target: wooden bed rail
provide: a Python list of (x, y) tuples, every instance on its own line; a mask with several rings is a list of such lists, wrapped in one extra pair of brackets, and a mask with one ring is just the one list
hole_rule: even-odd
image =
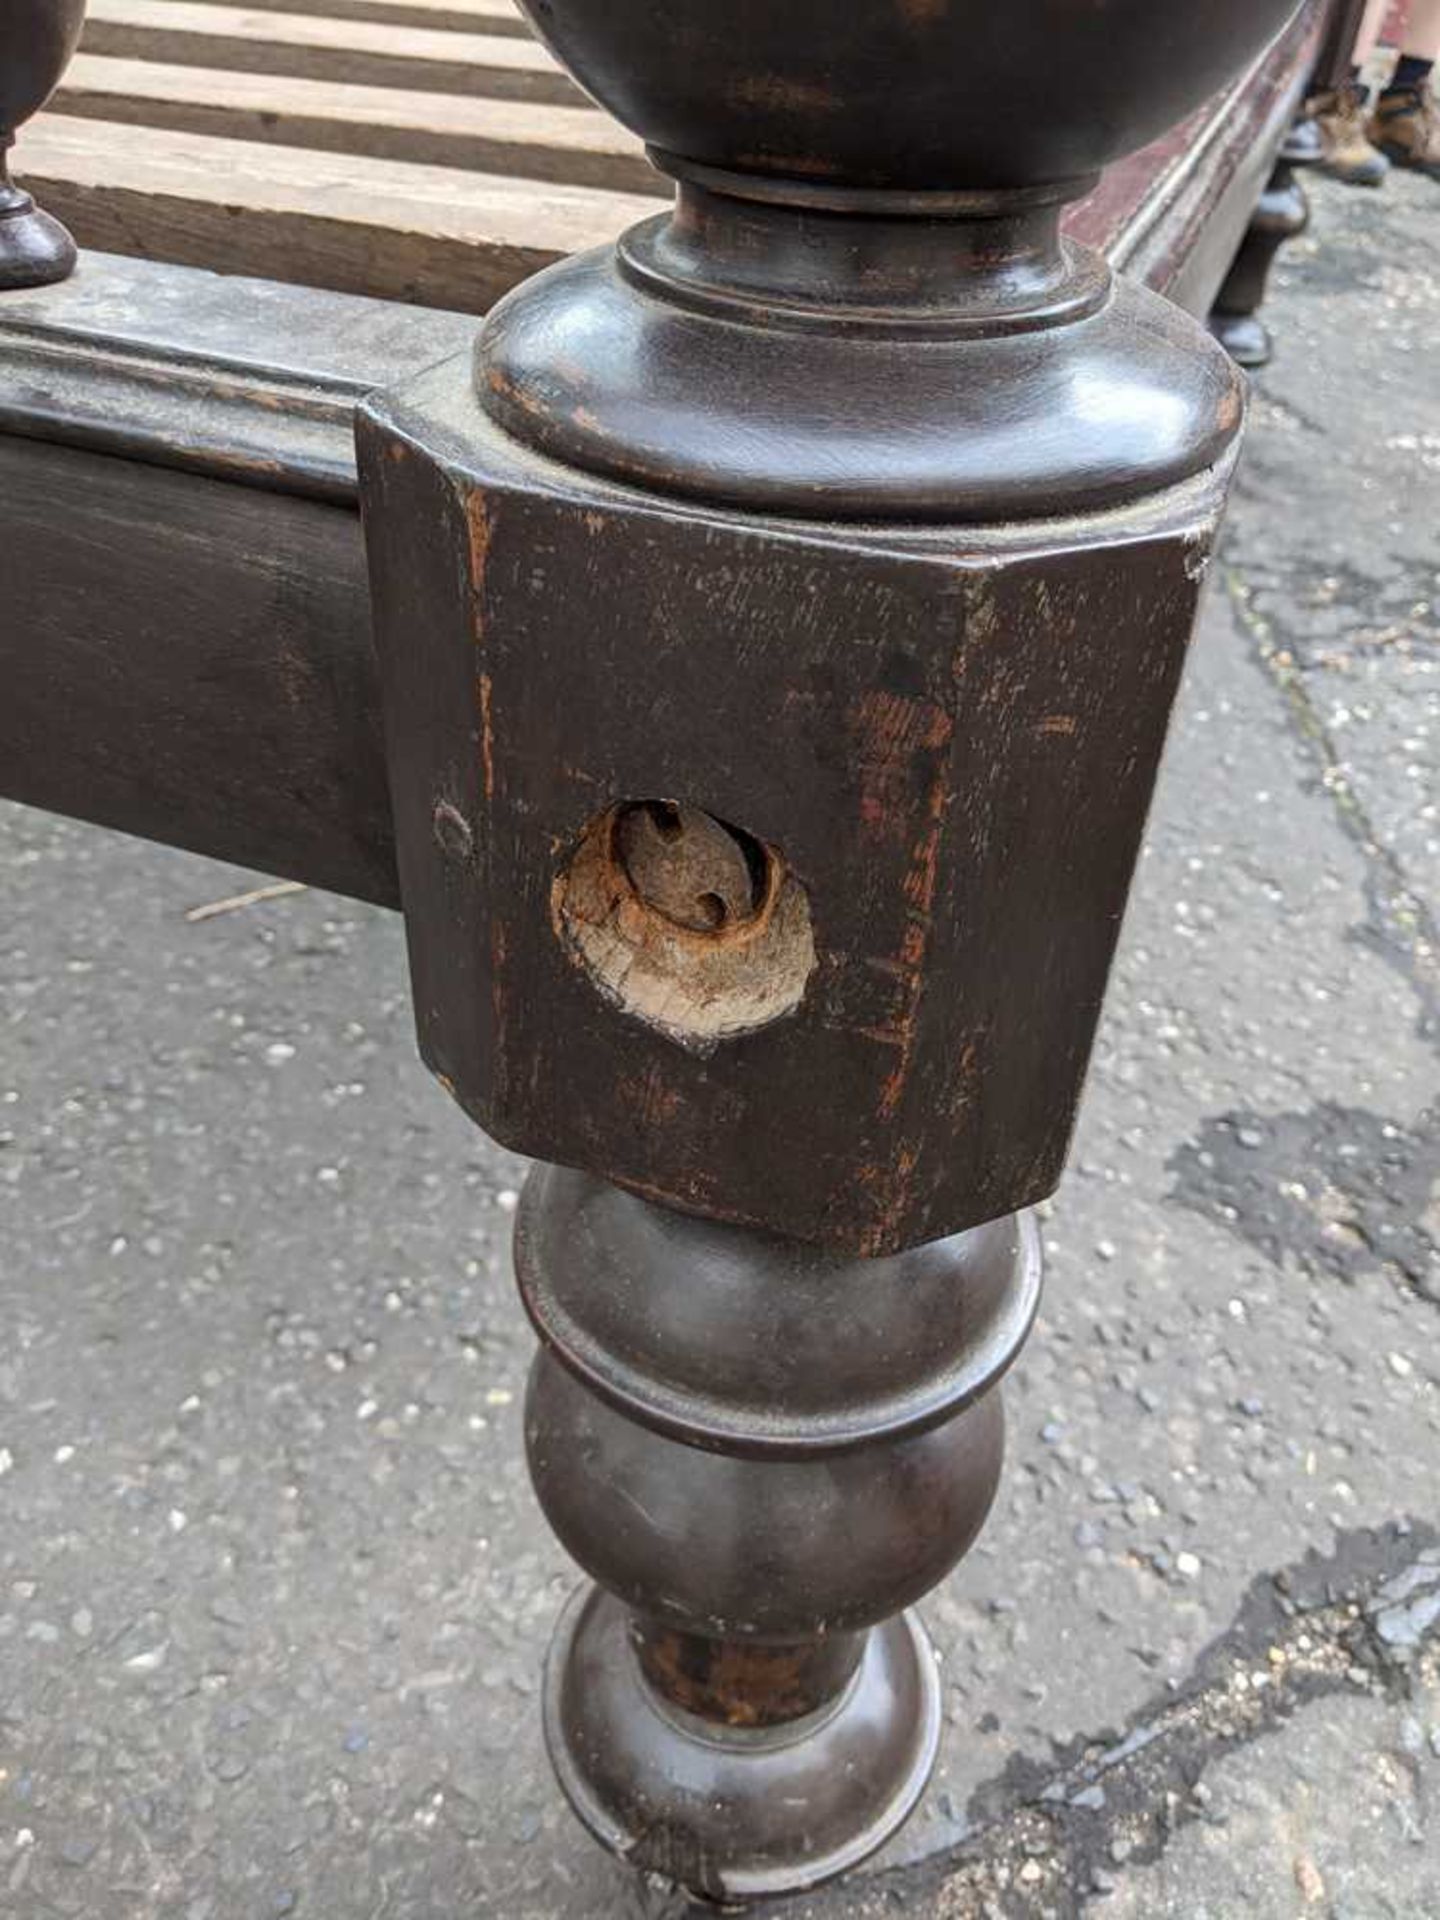
[(399, 902), (354, 461), (354, 411), (360, 396), (428, 363), (469, 351), (475, 319), (116, 257), (90, 256), (70, 282), (0, 302), (0, 719), (0, 789), (13, 798), (393, 907)]
[(1002, 1470), (1001, 1381), (1033, 1323), (1041, 1276), (1031, 1207), (1058, 1182), (1169, 715), (1242, 428), (1242, 377), (1198, 321), (1224, 277), (1318, 45), (1317, 13), (1283, 0), (1117, 0), (1102, 10), (1013, 0), (1000, 37), (979, 32), (977, 5), (881, 0), (791, 0), (669, 0), (660, 36), (651, 0), (534, 0), (548, 55), (501, 33), (484, 56), (507, 90), (560, 107), (585, 90), (612, 110), (676, 186), (673, 206), (641, 194), (620, 238), (513, 281), (484, 320), (93, 254), (70, 282), (0, 297), (0, 785), (13, 796), (402, 908), (421, 1053), (446, 1091), (497, 1140), (537, 1160), (517, 1216), (516, 1273), (541, 1345), (526, 1400), (527, 1456), (545, 1514), (590, 1579), (560, 1620), (545, 1682), (545, 1732), (561, 1788), (597, 1839), (638, 1866), (719, 1902), (789, 1893), (849, 1869), (892, 1836), (922, 1794), (939, 1740), (939, 1682), (914, 1604), (957, 1563), (982, 1527)]

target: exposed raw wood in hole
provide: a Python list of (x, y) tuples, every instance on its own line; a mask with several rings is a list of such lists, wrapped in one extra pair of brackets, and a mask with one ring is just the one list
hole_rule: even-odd
[(612, 807), (592, 820), (551, 894), (556, 933), (608, 1000), (687, 1047), (707, 1053), (720, 1041), (770, 1024), (799, 1006), (817, 961), (808, 897), (778, 851), (696, 809), (658, 799)]
[(727, 827), (703, 811), (668, 801), (647, 801), (621, 808), (615, 823), (614, 852), (617, 863), (643, 902), (684, 928), (711, 933), (749, 923), (762, 908), (769, 882), (769, 862), (764, 849), (751, 836)]

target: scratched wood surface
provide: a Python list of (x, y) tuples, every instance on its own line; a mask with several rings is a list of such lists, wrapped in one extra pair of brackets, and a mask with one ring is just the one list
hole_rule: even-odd
[[(213, 0), (90, 0), (83, 43), (48, 111), (24, 130), (15, 170), (87, 248), (473, 312), (483, 310), (517, 281), (565, 254), (603, 242), (665, 201), (669, 184), (648, 165), (640, 141), (584, 97), (534, 37), (514, 0), (252, 0), (242, 7)], [(1203, 224), (1244, 156), (1216, 165), (1213, 150), (1254, 123), (1264, 80), (1253, 70), (1173, 133), (1130, 161), (1071, 220), (1080, 236), (1124, 257), (1127, 224), (1189, 192)], [(1237, 241), (1245, 216), (1212, 221), (1218, 255)], [(1140, 270), (1163, 286), (1170, 262), (1146, 257)], [(1272, 60), (1279, 84), (1294, 68), (1294, 48)]]

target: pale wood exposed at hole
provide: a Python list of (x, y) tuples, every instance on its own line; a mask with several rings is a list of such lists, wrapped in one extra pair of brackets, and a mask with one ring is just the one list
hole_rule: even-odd
[(653, 197), (296, 148), (248, 143), (168, 130), (93, 121), (47, 112), (26, 127), (14, 169), (85, 247), (478, 312), (519, 280), (565, 254), (605, 241), (657, 208)]
[(613, 856), (615, 809), (591, 821), (571, 859), (552, 885), (551, 905), (553, 930), (607, 999), (686, 1047), (705, 1053), (727, 1038), (762, 1027), (798, 1008), (818, 962), (808, 897), (800, 883), (774, 859), (773, 884), (760, 911), (710, 932), (679, 924), (663, 906), (647, 904)]
[(669, 187), (646, 161), (642, 143), (597, 109), (431, 93), (111, 58), (80, 52), (72, 62), (51, 109), (88, 118), (470, 169), (668, 197)]
[(206, 0), (91, 0), (81, 46), (93, 53), (380, 86), (395, 85), (571, 105), (585, 103), (585, 97), (542, 46), (530, 37), (458, 32), (208, 4)]

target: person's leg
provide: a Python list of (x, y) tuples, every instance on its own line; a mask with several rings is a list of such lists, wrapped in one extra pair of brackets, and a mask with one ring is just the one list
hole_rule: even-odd
[(1423, 87), (1430, 82), (1437, 57), (1440, 53), (1440, 0), (1412, 0), (1406, 23), (1400, 56), (1385, 91), (1389, 92)]
[(1440, 55), (1440, 0), (1412, 0), (1407, 19), (1402, 51), (1430, 61), (1432, 65)]
[(1391, 79), (1380, 95), (1367, 130), (1372, 141), (1394, 163), (1440, 177), (1440, 108), (1434, 92), (1433, 71), (1440, 48), (1440, 0), (1412, 0), (1401, 52)]
[(1374, 51), (1392, 4), (1392, 0), (1368, 0), (1356, 37), (1351, 58), (1351, 77), (1357, 80), (1366, 63)]

